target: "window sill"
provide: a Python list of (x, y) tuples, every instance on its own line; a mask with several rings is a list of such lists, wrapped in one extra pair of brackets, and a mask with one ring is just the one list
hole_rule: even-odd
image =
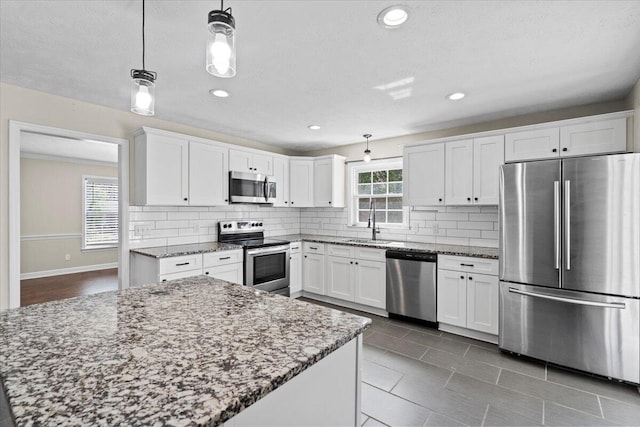
[(98, 245), (94, 246), (86, 247), (81, 248), (81, 252), (87, 252), (101, 250), (105, 250), (116, 249), (120, 246), (116, 245)]
[[(376, 228), (382, 231), (383, 230), (410, 230), (410, 226), (406, 225), (396, 225), (398, 226), (385, 224), (384, 226), (380, 226), (376, 225)], [(353, 229), (357, 229), (364, 230), (369, 229), (371, 228), (366, 226), (360, 225), (347, 225), (347, 228)]]

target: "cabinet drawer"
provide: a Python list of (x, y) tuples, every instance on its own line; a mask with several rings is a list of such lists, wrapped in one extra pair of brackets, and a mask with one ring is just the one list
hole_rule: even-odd
[(202, 254), (193, 254), (195, 255), (190, 255), (175, 257), (161, 259), (159, 263), (159, 274), (162, 275), (198, 269), (202, 269)]
[(498, 260), (473, 257), (468, 257), (444, 255), (438, 255), (438, 269), (443, 269), (484, 274), (493, 275), (498, 275)]
[(294, 242), (290, 243), (290, 252), (291, 254), (300, 253), (300, 252), (302, 248), (302, 242)]
[(206, 267), (213, 267), (235, 263), (239, 263), (243, 262), (243, 250), (234, 250), (232, 251), (220, 251), (207, 253), (203, 254), (203, 265), (206, 269)]
[(386, 262), (386, 250), (382, 249), (369, 248), (365, 247), (357, 247), (356, 250), (355, 258), (363, 260), (377, 261)]
[(177, 279), (185, 278), (189, 277), (198, 276), (202, 274), (201, 268), (196, 270), (191, 270), (165, 274), (159, 276), (159, 282), (164, 282)]
[(353, 258), (356, 248), (350, 246), (336, 245), (327, 245), (327, 250), (328, 254), (333, 256)]
[(303, 251), (307, 253), (313, 253), (324, 254), (325, 252), (325, 244), (321, 243), (309, 242), (303, 242)]

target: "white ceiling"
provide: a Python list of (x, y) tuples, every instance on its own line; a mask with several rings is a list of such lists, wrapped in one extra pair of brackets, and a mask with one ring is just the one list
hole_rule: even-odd
[(78, 160), (102, 163), (117, 164), (118, 160), (118, 146), (117, 144), (88, 140), (80, 140), (49, 135), (27, 132), (21, 132), (20, 147), (21, 155), (34, 155), (45, 158)]
[[(208, 11), (219, 8), (219, 1), (151, 1), (147, 1), (147, 69), (158, 72), (156, 117), (300, 151), (361, 142), (363, 133), (373, 133), (372, 140), (533, 112), (623, 98), (640, 77), (640, 1), (400, 1), (410, 9), (409, 20), (400, 29), (388, 30), (376, 24), (377, 13), (396, 1), (262, 1), (226, 0), (225, 6), (232, 6), (237, 28), (237, 76), (225, 80), (207, 74), (204, 66)], [(0, 5), (0, 78), (4, 82), (128, 111), (130, 97), (130, 68), (141, 68), (141, 0), (33, 1), (1, 0)], [(207, 92), (213, 88), (224, 88), (232, 95), (225, 99), (214, 98)], [(469, 95), (460, 102), (447, 101), (444, 95), (459, 90)], [(307, 129), (309, 123), (323, 126), (318, 132)]]

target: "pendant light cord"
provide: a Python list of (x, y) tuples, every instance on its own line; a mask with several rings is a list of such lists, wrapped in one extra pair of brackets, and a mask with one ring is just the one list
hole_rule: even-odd
[(143, 49), (142, 51), (143, 55), (142, 61), (143, 59), (143, 70), (146, 70), (145, 63), (145, 0), (142, 0), (142, 44)]

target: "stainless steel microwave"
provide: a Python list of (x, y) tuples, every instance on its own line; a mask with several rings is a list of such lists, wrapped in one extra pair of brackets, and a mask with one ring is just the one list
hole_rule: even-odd
[(276, 183), (271, 176), (244, 172), (230, 171), (229, 188), (229, 197), (230, 203), (244, 203), (267, 204), (272, 204), (276, 196)]

